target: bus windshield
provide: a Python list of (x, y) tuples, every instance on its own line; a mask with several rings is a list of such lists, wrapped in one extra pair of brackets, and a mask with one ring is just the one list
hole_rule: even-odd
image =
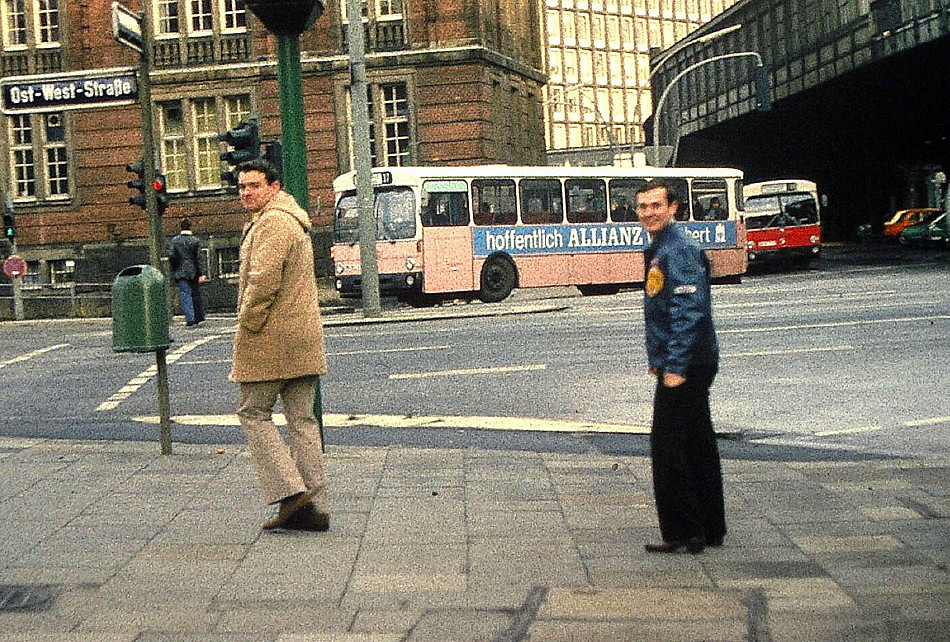
[[(374, 196), (374, 211), (376, 222), (376, 232), (377, 240), (389, 240), (412, 239), (416, 234), (415, 200), (412, 190), (406, 187), (377, 190)], [(359, 241), (357, 196), (353, 190), (343, 194), (339, 200), (334, 215), (334, 241), (340, 243), (355, 243)]]
[[(747, 214), (747, 223), (749, 228), (756, 228), (773, 227), (783, 225), (802, 225), (818, 223), (819, 218), (817, 205), (813, 196), (806, 193), (754, 196), (746, 199), (744, 207)], [(777, 220), (770, 215), (780, 214)]]

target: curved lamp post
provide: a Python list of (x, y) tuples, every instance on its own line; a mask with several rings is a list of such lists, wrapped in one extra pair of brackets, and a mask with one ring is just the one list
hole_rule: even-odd
[(769, 79), (761, 57), (757, 52), (748, 51), (718, 55), (691, 65), (683, 70), (673, 78), (664, 91), (654, 111), (653, 130), (653, 138), (654, 146), (659, 146), (658, 134), (659, 132), (658, 125), (662, 112), (663, 105), (670, 91), (678, 81), (690, 72), (705, 65), (727, 59), (743, 57), (753, 57), (757, 60), (755, 86), (758, 105), (759, 110), (766, 110), (770, 108), (769, 85)]

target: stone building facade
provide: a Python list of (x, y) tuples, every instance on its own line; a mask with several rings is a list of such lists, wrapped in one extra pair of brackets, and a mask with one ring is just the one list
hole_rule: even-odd
[[(544, 164), (545, 135), (542, 111), (543, 47), (538, 4), (514, 0), (368, 0), (363, 3), (374, 164), (380, 165), (473, 164), (485, 163)], [(206, 247), (211, 279), (207, 297), (216, 309), (232, 307), (242, 215), (235, 193), (219, 177), (227, 167), (218, 156), (228, 148), (216, 137), (251, 116), (259, 117), (262, 140), (279, 138), (280, 131), (275, 41), (239, 0), (149, 0), (154, 35), (151, 82), (153, 121), (160, 168), (167, 177), (170, 205), (164, 215), (165, 234), (175, 234), (180, 218), (187, 216)], [(0, 191), (11, 199), (18, 225), (18, 251), (29, 263), (24, 290), (109, 282), (127, 264), (147, 261), (147, 227), (144, 212), (127, 201), (134, 193), (125, 183), (133, 177), (124, 167), (142, 157), (140, 105), (42, 111), (7, 110), (0, 117)], [(0, 69), (3, 86), (61, 76), (138, 67), (138, 55), (113, 39), (110, 3), (90, 0), (0, 0)], [(318, 254), (324, 271), (333, 207), (332, 180), (351, 168), (345, 5), (335, 1), (300, 39), (311, 214), (319, 229)], [(128, 9), (142, 11), (142, 0), (129, 0)]]

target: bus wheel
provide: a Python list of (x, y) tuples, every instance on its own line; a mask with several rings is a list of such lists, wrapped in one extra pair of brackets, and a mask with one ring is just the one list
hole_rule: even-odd
[(496, 256), (488, 258), (481, 271), (481, 284), (479, 292), (479, 299), (485, 303), (499, 302), (507, 298), (517, 284), (517, 275), (515, 267), (509, 259), (501, 256)]

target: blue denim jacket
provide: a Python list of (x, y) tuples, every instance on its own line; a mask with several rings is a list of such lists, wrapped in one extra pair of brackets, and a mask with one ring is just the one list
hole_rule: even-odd
[(651, 243), (645, 254), (646, 279), (644, 308), (646, 344), (649, 365), (657, 370), (686, 376), (692, 371), (717, 367), (719, 355), (718, 343), (712, 317), (710, 283), (710, 266), (705, 253), (679, 225), (672, 223), (651, 239)]

